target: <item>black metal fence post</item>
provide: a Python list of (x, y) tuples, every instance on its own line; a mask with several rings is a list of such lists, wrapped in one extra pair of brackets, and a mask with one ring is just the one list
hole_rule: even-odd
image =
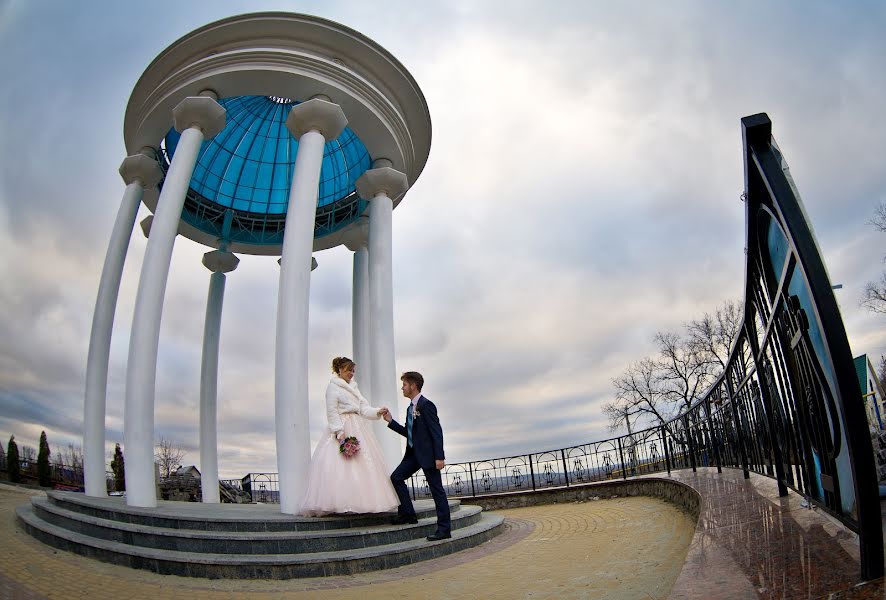
[(715, 461), (718, 473), (722, 473), (722, 468), (719, 451), (719, 445), (715, 431), (713, 426), (713, 422), (711, 414), (711, 409), (710, 394), (705, 399), (706, 415), (707, 419), (709, 436), (713, 450)]
[(667, 429), (665, 425), (661, 425), (661, 436), (665, 454), (666, 464), (667, 471), (669, 476), (671, 475), (671, 462), (668, 442), (667, 435)]
[(568, 471), (567, 463), (565, 455), (565, 449), (561, 449), (561, 456), (564, 469), (564, 473), (565, 483), (568, 488), (570, 486)]
[(733, 421), (738, 440), (742, 465), (744, 479), (749, 479), (749, 467), (743, 432), (743, 428), (738, 411), (737, 404), (737, 399), (734, 393), (729, 375), (727, 369), (727, 375), (725, 379), (728, 398), (733, 416)]
[(687, 415), (684, 415), (683, 419), (684, 423), (684, 428), (686, 435), (692, 469), (693, 473), (697, 472), (697, 464), (693, 439), (693, 433), (689, 424), (689, 419)]
[(624, 459), (622, 448), (621, 437), (617, 438), (619, 454), (620, 461), (623, 475), (623, 479), (627, 479), (627, 470), (626, 465)]
[(536, 485), (534, 469), (532, 462), (532, 454), (526, 456), (527, 457), (529, 464), (531, 478), (531, 482), (533, 491), (537, 490), (536, 489)]
[(475, 497), (477, 496), (476, 491), (473, 472), (471, 463), (468, 463), (470, 481), (471, 483), (472, 496)]
[(765, 360), (760, 353), (756, 338), (752, 330), (753, 325), (745, 323), (746, 333), (755, 365), (760, 397), (766, 417), (769, 442), (772, 449), (776, 480), (780, 497), (788, 496), (788, 490), (786, 485), (782, 450), (776, 426), (777, 426), (773, 412), (773, 403), (770, 393), (768, 380), (770, 375), (767, 371), (768, 367)]

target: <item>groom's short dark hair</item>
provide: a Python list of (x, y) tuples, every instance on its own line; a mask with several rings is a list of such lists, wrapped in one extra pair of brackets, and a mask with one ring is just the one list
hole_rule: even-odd
[(413, 371), (405, 372), (401, 375), (401, 381), (407, 382), (415, 384), (420, 392), (423, 386), (424, 380), (421, 374)]

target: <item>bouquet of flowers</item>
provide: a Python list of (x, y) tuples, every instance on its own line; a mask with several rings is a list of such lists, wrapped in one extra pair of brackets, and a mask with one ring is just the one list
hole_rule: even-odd
[(360, 441), (354, 436), (349, 436), (340, 442), (339, 451), (345, 458), (350, 458), (356, 455), (360, 449)]

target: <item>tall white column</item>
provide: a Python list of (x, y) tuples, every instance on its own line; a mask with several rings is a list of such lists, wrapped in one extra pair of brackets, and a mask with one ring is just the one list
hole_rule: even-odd
[(129, 346), (124, 419), (124, 436), (126, 460), (126, 496), (128, 506), (155, 507), (157, 503), (154, 475), (153, 439), (156, 368), (160, 325), (163, 303), (173, 247), (188, 187), (202, 142), (221, 131), (225, 124), (225, 110), (211, 96), (187, 97), (173, 110), (176, 130), (182, 133), (163, 186), (152, 223), (139, 282)]
[(354, 361), (358, 366), (357, 380), (361, 388), (365, 389), (367, 394), (371, 391), (371, 382), (372, 378), (371, 361), (369, 319), (369, 251), (365, 244), (354, 250), (353, 263), (352, 322), (352, 341)]
[[(357, 182), (357, 190), (361, 197), (369, 201), (369, 295), (370, 353), (372, 357), (371, 398), (375, 405), (387, 405), (395, 414), (399, 413), (397, 400), (400, 396), (395, 360), (393, 317), (392, 238), (392, 220), (393, 200), (409, 189), (406, 175), (388, 166), (382, 166), (365, 172)], [(379, 438), (385, 458), (390, 466), (396, 466), (402, 458), (401, 444), (398, 436), (384, 435)], [(390, 164), (382, 159), (374, 164)]]
[(292, 135), (299, 141), (290, 193), (284, 232), (278, 302), (275, 366), (275, 403), (277, 456), (281, 512), (294, 514), (301, 498), (310, 462), (308, 382), (308, 345), (310, 270), (319, 182), (325, 143), (339, 136), (348, 122), (340, 106), (320, 98), (314, 98), (292, 108), (286, 123)]
[(105, 463), (105, 423), (107, 379), (113, 323), (124, 263), (138, 208), (143, 196), (144, 189), (156, 186), (162, 178), (162, 171), (157, 161), (141, 153), (125, 158), (119, 170), (126, 187), (111, 235), (104, 263), (95, 306), (87, 360), (84, 408), (84, 434), (83, 438), (85, 491), (87, 496), (102, 497), (107, 496)]
[(226, 278), (225, 273), (235, 270), (239, 263), (239, 259), (223, 248), (205, 253), (202, 262), (204, 266), (212, 272), (208, 293), (202, 353), (200, 407), (200, 460), (202, 499), (204, 503), (220, 503), (217, 449), (217, 385), (220, 329)]
[[(369, 251), (368, 247), (369, 227), (369, 218), (363, 215), (351, 227), (345, 244), (353, 253), (352, 308), (352, 338), (353, 358), (357, 366), (356, 380), (361, 390), (374, 406), (386, 406), (396, 411), (396, 403), (389, 400), (383, 402), (372, 399), (372, 355), (370, 347), (369, 280)], [(381, 440), (391, 434), (387, 429), (385, 421), (381, 419), (372, 423), (377, 440)], [(397, 465), (388, 464), (390, 471)]]

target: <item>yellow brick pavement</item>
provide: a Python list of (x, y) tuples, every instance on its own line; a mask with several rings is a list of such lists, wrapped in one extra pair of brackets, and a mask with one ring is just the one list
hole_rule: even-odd
[(666, 598), (681, 569), (696, 526), (692, 518), (676, 507), (657, 499), (639, 497), (531, 507), (499, 511), (506, 517), (507, 533), (484, 545), (436, 560), (390, 570), (345, 577), (280, 581), (246, 581), (212, 580), (166, 576), (103, 563), (45, 546), (26, 535), (15, 522), (14, 508), (27, 502), (35, 492), (0, 484), (0, 592), (2, 598), (101, 599), (181, 598), (210, 600), (249, 598), (399, 599), (411, 598), (554, 599), (583, 598), (641, 599)]

